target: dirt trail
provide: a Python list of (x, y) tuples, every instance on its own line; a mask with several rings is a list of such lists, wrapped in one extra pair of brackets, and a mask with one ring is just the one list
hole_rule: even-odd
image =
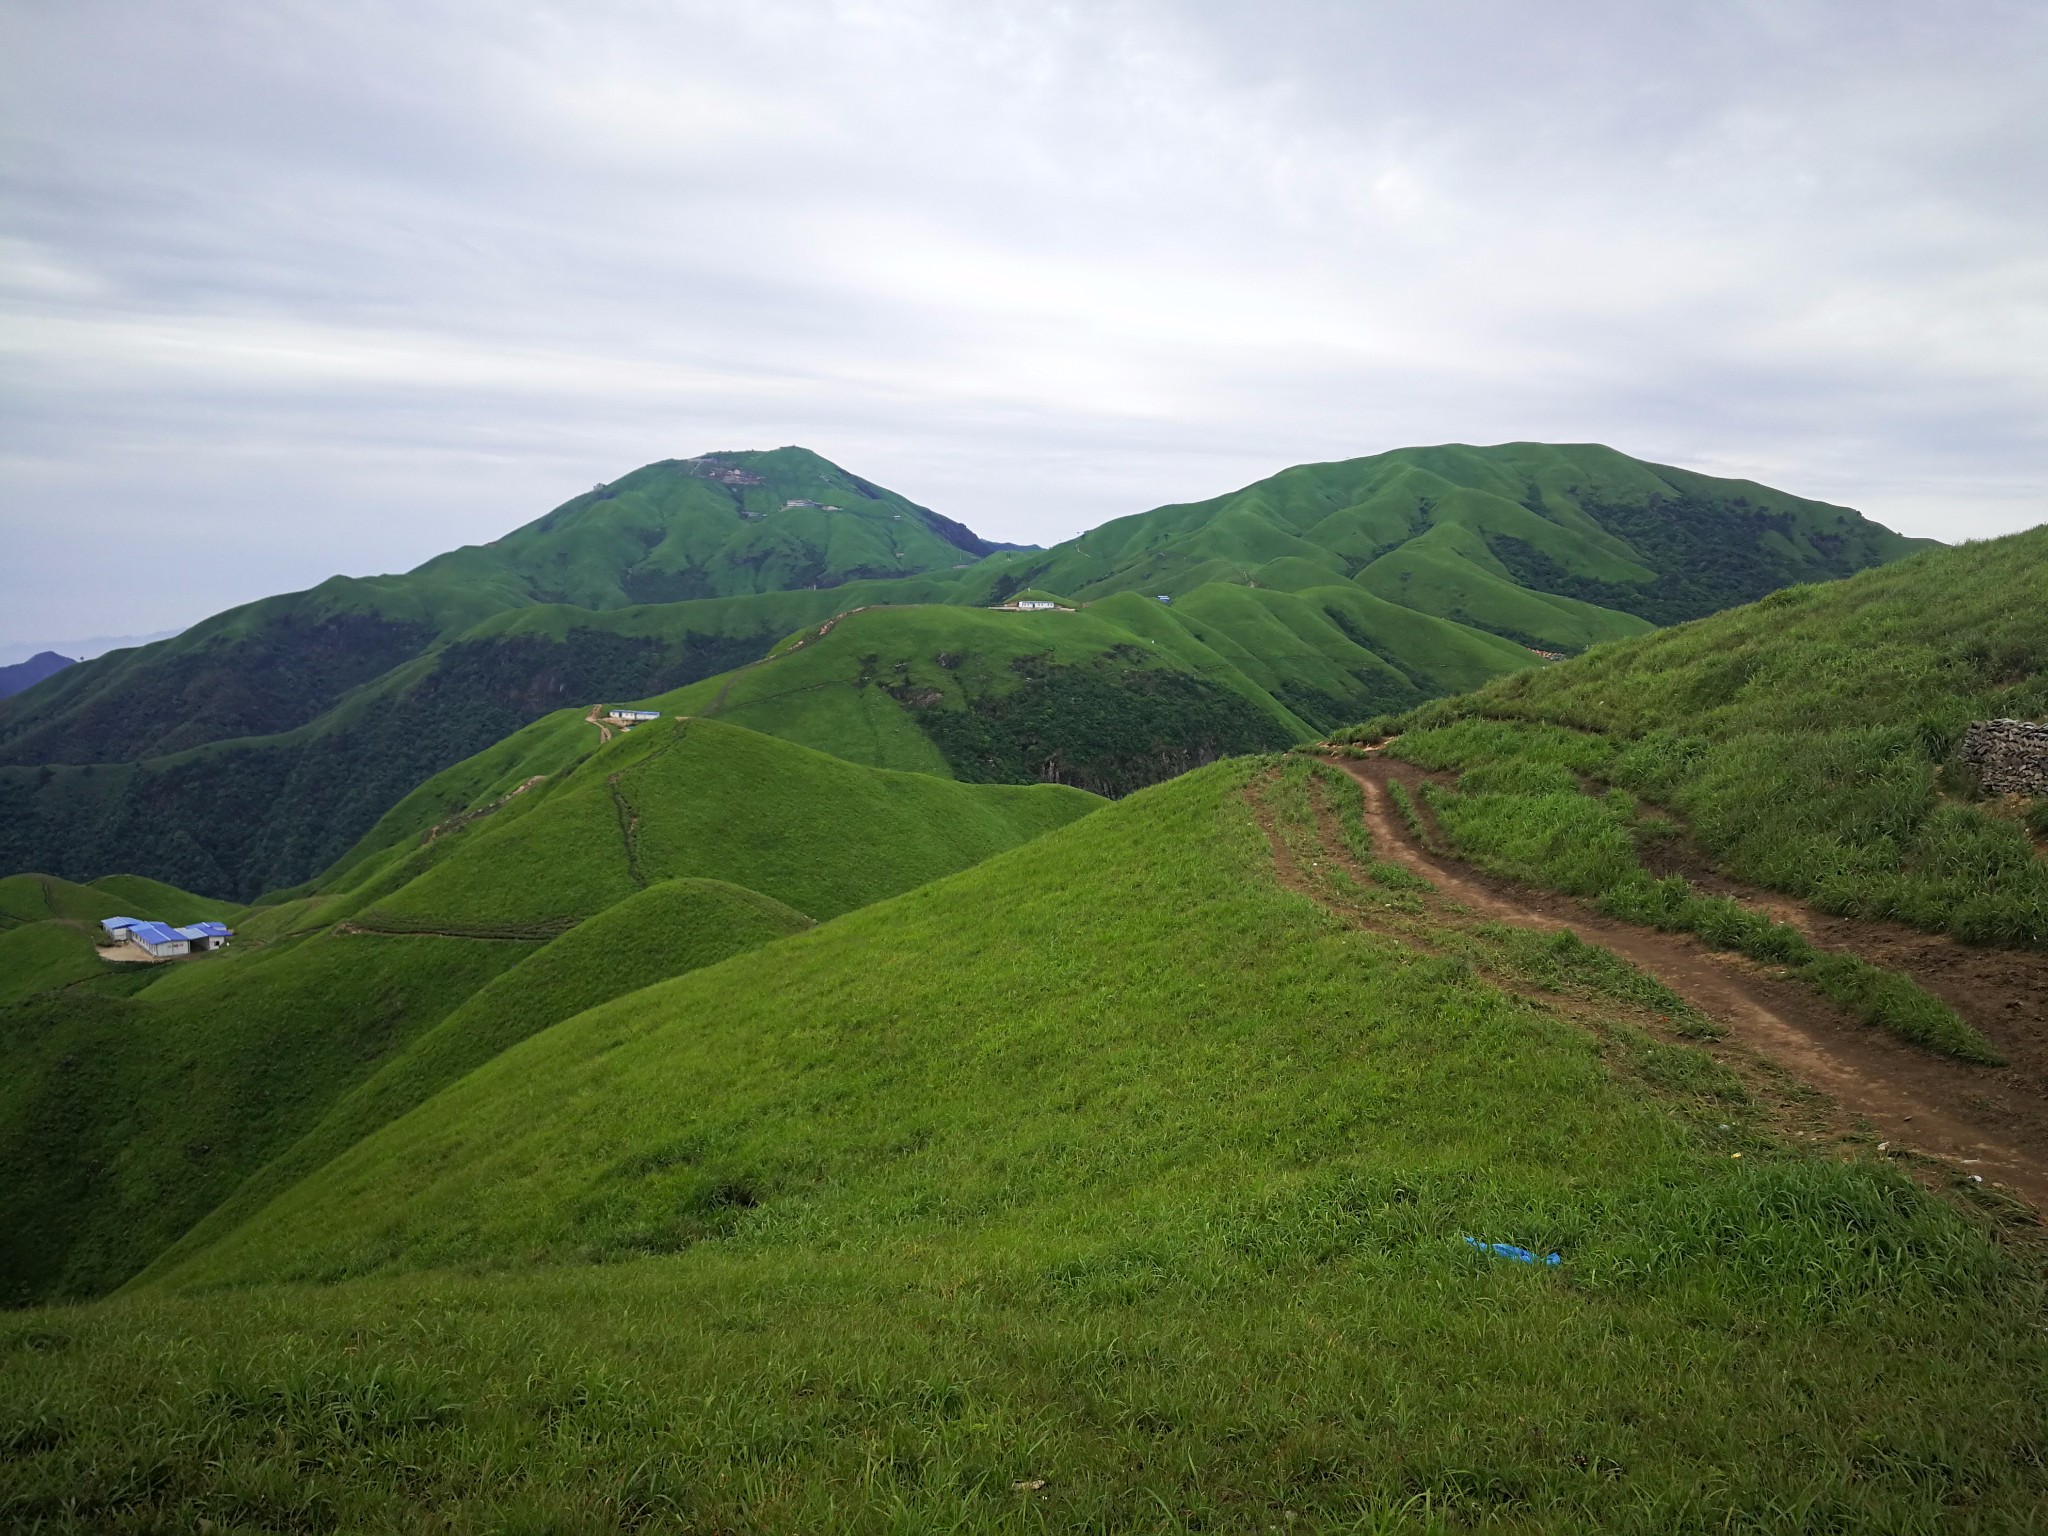
[(534, 775), (503, 795), (483, 806), (462, 812), (427, 829), (419, 839), (422, 846), (432, 843), (441, 837), (495, 813), (513, 799), (545, 781), (548, 775)]
[[(1330, 759), (1361, 783), (1375, 854), (1425, 877), (1445, 896), (1488, 920), (1552, 930), (1565, 928), (1620, 955), (1665, 984), (1727, 1030), (1730, 1037), (1869, 1122), (1892, 1147), (1953, 1161), (1967, 1172), (2007, 1186), (2039, 1207), (2048, 1207), (2048, 1095), (2040, 1091), (2040, 1052), (2016, 1053), (2013, 1026), (1988, 1032), (2015, 1061), (2005, 1070), (1976, 1067), (1939, 1057), (1849, 1018), (1810, 990), (1729, 952), (1712, 950), (1688, 935), (1667, 934), (1607, 918), (1562, 895), (1511, 885), (1423, 847), (1389, 800), (1387, 781), (1402, 781), (1412, 796), (1427, 776), (1408, 765), (1384, 759)], [(1801, 909), (1802, 925), (1825, 943), (1828, 924)], [(2024, 972), (2033, 956), (1996, 957), (1993, 965), (2009, 959)], [(1912, 935), (1930, 945), (1946, 943), (1927, 935)], [(1896, 964), (1877, 952), (1877, 963)]]

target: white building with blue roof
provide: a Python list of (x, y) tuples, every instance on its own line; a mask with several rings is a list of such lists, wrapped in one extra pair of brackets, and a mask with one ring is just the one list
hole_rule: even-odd
[(165, 959), (224, 948), (233, 937), (233, 930), (214, 920), (181, 927), (123, 916), (102, 919), (101, 925), (107, 936), (116, 943), (133, 943), (153, 958)]
[(163, 959), (179, 957), (190, 953), (191, 941), (176, 929), (159, 922), (138, 922), (126, 930), (128, 942), (135, 944), (154, 958)]

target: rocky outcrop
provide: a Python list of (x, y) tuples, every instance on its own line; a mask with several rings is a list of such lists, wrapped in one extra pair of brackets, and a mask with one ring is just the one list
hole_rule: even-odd
[(1960, 756), (1975, 774), (1984, 792), (1993, 795), (2016, 794), (2048, 798), (2048, 725), (2007, 719), (1972, 722), (1965, 733)]

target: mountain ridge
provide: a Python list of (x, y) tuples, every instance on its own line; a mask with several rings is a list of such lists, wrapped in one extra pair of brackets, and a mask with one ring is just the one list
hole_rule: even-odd
[[(1120, 518), (1049, 550), (1006, 548), (799, 447), (656, 462), (583, 494), (490, 543), (450, 551), (399, 577), (341, 578), (217, 615), (172, 640), (73, 668), (0, 706), (0, 866), (84, 876), (130, 866), (182, 885), (249, 896), (316, 874), (416, 785), (554, 708), (661, 694), (760, 660), (792, 633), (863, 605), (981, 607), (1037, 587), (1089, 604), (1113, 596), (1178, 604), (1206, 649), (1225, 659), (1256, 708), (1264, 695), (1309, 735), (1787, 583), (1841, 575), (1920, 547), (1840, 507), (1636, 461), (1600, 445), (1412, 448), (1285, 471), (1223, 496)], [(978, 759), (1037, 771), (1003, 747)]]
[(52, 650), (44, 650), (32, 655), (20, 662), (0, 667), (0, 699), (8, 698), (77, 663), (74, 658), (64, 656)]

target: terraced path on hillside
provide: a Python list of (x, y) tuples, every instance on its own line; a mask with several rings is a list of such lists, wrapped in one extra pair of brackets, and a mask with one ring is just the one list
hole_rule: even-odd
[[(1391, 803), (1387, 785), (1402, 783), (1423, 818), (1429, 817), (1417, 791), (1430, 776), (1409, 764), (1375, 758), (1331, 760), (1360, 783), (1374, 855), (1430, 882), (1434, 901), (1486, 921), (1550, 931), (1567, 929), (1647, 972), (1727, 1032), (1715, 1054), (1752, 1053), (1840, 1107), (1829, 1135), (1868, 1142), (1928, 1177), (2008, 1189), (2040, 1209), (2048, 1209), (2048, 1052), (2039, 1036), (2048, 1007), (2048, 957), (1967, 949), (1935, 936), (1823, 917), (1779, 896), (1748, 892), (1720, 879), (1716, 893), (1735, 895), (1799, 926), (1818, 947), (1852, 950), (1881, 965), (1908, 971), (1982, 1030), (2009, 1060), (2004, 1068), (1979, 1067), (1941, 1057), (1855, 1020), (1799, 983), (1732, 952), (1712, 949), (1690, 935), (1666, 933), (1609, 918), (1568, 897), (1499, 880), (1442, 851), (1446, 840), (1424, 819), (1435, 847), (1426, 846)], [(1268, 825), (1283, 880), (1316, 894), (1298, 859)], [(1355, 865), (1332, 824), (1321, 841), (1331, 861)]]

